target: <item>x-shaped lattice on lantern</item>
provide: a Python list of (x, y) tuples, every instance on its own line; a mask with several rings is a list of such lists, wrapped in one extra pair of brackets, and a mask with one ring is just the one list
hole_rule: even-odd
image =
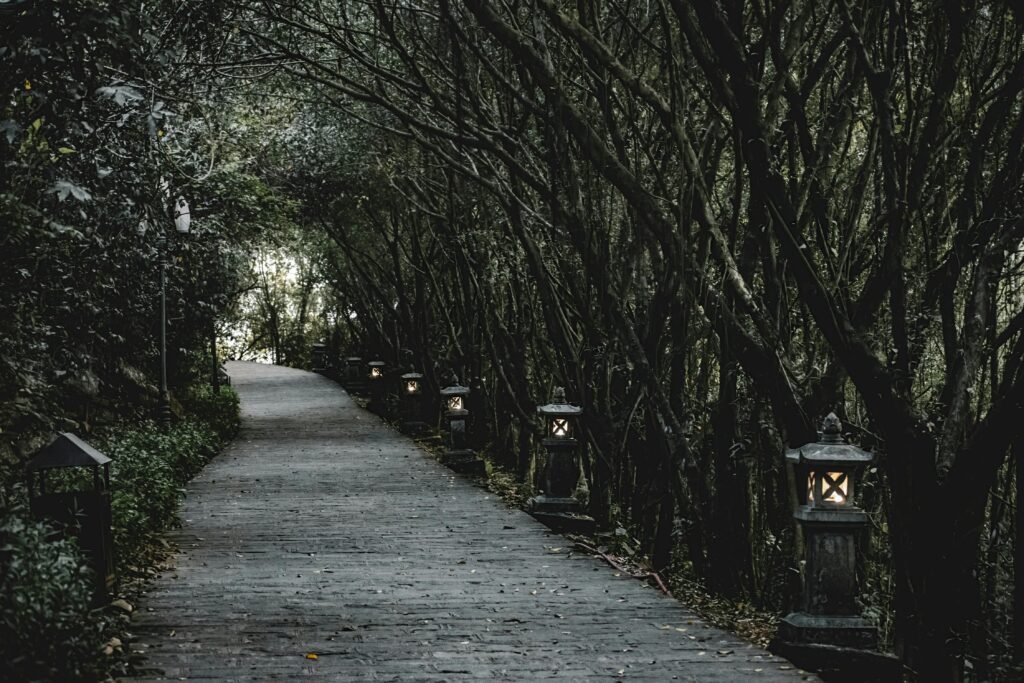
[(551, 423), (551, 432), (554, 437), (565, 437), (569, 436), (569, 420), (565, 418), (554, 418)]
[(415, 380), (408, 380), (407, 383), (407, 393), (416, 393), (418, 390), (418, 382)]
[(451, 396), (448, 400), (448, 406), (449, 410), (463, 410), (463, 398), (460, 396)]
[[(842, 504), (846, 502), (848, 490), (848, 472), (821, 472), (819, 477), (820, 500), (827, 503)], [(808, 480), (808, 502), (813, 503), (813, 496), (815, 472), (810, 472)]]

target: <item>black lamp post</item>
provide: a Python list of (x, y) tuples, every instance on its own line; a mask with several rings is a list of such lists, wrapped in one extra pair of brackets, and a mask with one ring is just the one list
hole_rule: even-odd
[(582, 507), (574, 496), (579, 477), (579, 456), (581, 443), (577, 438), (579, 420), (583, 413), (583, 407), (567, 404), (563, 387), (555, 387), (549, 404), (536, 408), (544, 421), (544, 435), (542, 442), (547, 454), (542, 485), (542, 493), (530, 500), (529, 509), (534, 517), (551, 527), (559, 530), (587, 532), (593, 529), (594, 520), (583, 514)]
[(445, 420), (448, 424), (448, 443), (443, 459), (444, 464), (457, 472), (479, 476), (486, 475), (486, 468), (484, 463), (468, 445), (468, 422), (470, 415), (468, 408), (469, 387), (458, 385), (458, 379), (453, 377), (454, 385), (441, 389), (440, 393)]
[[(167, 231), (161, 220), (157, 244), (159, 255), (160, 289), (160, 379), (158, 413), (158, 421), (164, 428), (170, 424), (171, 415), (168, 386), (167, 363), (167, 317), (166, 294), (168, 261), (167, 257), (168, 247)], [(176, 233), (183, 235), (189, 233), (191, 222), (190, 211), (187, 201), (180, 196), (175, 203), (173, 210), (173, 219)], [(143, 236), (148, 228), (148, 221), (142, 220), (136, 229), (138, 235)]]

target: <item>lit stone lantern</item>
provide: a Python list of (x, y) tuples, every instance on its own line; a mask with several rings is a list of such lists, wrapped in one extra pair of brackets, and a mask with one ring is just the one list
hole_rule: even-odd
[(468, 445), (468, 424), (470, 413), (467, 406), (470, 389), (459, 385), (456, 377), (453, 385), (440, 390), (440, 394), (445, 421), (448, 425), (448, 443), (443, 459), (444, 464), (457, 472), (481, 476), (486, 474), (485, 465)]
[(842, 440), (842, 424), (833, 413), (824, 420), (820, 441), (786, 451), (786, 460), (794, 466), (801, 489), (801, 503), (794, 515), (803, 530), (806, 556), (801, 611), (792, 613), (782, 619), (773, 650), (794, 660), (798, 665), (819, 670), (830, 667), (829, 662), (817, 662), (838, 647), (861, 651), (864, 656), (877, 645), (878, 633), (872, 623), (860, 615), (856, 603), (856, 540), (868, 522), (867, 514), (855, 504), (855, 482), (861, 468), (872, 461), (874, 455)]
[(546, 465), (544, 469), (541, 494), (531, 499), (529, 509), (532, 515), (552, 528), (560, 530), (585, 532), (593, 529), (593, 519), (584, 515), (582, 507), (574, 496), (579, 476), (579, 459), (581, 443), (577, 436), (579, 432), (579, 420), (584, 410), (579, 406), (567, 404), (563, 387), (555, 387), (550, 404), (539, 406), (537, 410), (544, 422), (544, 433), (542, 444), (546, 452)]
[(386, 365), (384, 361), (378, 360), (374, 360), (367, 364), (368, 369), (367, 378), (370, 400), (368, 408), (375, 413), (382, 414), (386, 408), (386, 404), (385, 400), (386, 392), (385, 369)]
[(401, 408), (402, 424), (401, 422), (402, 431), (409, 434), (420, 434), (428, 427), (424, 421), (423, 395), (423, 375), (416, 372), (409, 372), (401, 375), (399, 389), (399, 400)]
[(362, 358), (357, 356), (345, 357), (345, 376), (344, 386), (351, 394), (360, 394), (365, 391), (366, 385), (363, 375), (364, 371), (363, 362)]
[[(63, 433), (26, 463), (31, 514), (36, 518), (54, 521), (75, 537), (93, 571), (94, 585), (94, 603), (101, 604), (107, 600), (114, 583), (114, 562), (111, 529), (111, 511), (109, 458), (71, 433)], [(61, 490), (61, 486), (53, 486), (49, 474), (55, 469), (90, 470), (92, 487), (87, 491), (75, 486), (70, 490)]]

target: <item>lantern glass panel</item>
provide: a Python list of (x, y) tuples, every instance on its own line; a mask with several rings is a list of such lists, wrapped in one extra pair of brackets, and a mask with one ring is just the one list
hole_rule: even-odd
[(406, 387), (407, 393), (412, 394), (418, 393), (419, 387), (417, 380), (408, 380), (406, 383)]
[(381, 374), (381, 369), (378, 367), (375, 367), (371, 368), (370, 373), (371, 378), (380, 378), (382, 373)]
[(553, 418), (551, 421), (551, 435), (556, 438), (568, 438), (570, 435), (570, 424), (568, 418)]
[(847, 505), (849, 497), (849, 474), (846, 472), (821, 472), (817, 480), (818, 494), (820, 502), (831, 505)]
[(448, 400), (448, 406), (449, 410), (463, 410), (463, 396), (451, 396)]

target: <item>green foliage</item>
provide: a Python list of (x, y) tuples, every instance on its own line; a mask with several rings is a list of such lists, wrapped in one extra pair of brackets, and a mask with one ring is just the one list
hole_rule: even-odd
[[(159, 235), (169, 231), (167, 305), (171, 326), (168, 350), (172, 388), (188, 384), (178, 375), (179, 357), (207, 348), (211, 330), (237, 291), (247, 258), (235, 247), (263, 229), (256, 217), (272, 214), (273, 191), (245, 171), (247, 162), (225, 141), (236, 134), (219, 128), (219, 117), (191, 117), (200, 97), (181, 64), (191, 47), (204, 45), (222, 23), (217, 3), (196, 2), (180, 7), (157, 3), (76, 0), (58, 3), (29, 3), (24, 10), (4, 16), (0, 40), (0, 347), (0, 488), (16, 479), (19, 456), (56, 428), (93, 429), (117, 415), (123, 419), (153, 394), (158, 357)], [(176, 235), (171, 223), (167, 196), (160, 190), (164, 181), (192, 206), (192, 234)], [(214, 109), (216, 94), (208, 91), (202, 99)], [(150, 228), (143, 235), (135, 233), (144, 218)]]
[(166, 530), (174, 521), (174, 514), (184, 491), (183, 487), (216, 453), (238, 423), (237, 395), (229, 389), (217, 396), (200, 399), (210, 412), (197, 413), (202, 419), (185, 419), (164, 432), (154, 421), (135, 426), (123, 425), (113, 430), (97, 444), (112, 460), (112, 512), (115, 553), (119, 573), (144, 561), (144, 552), (154, 535)]
[(101, 651), (107, 622), (100, 613), (89, 608), (92, 591), (87, 570), (74, 542), (53, 539), (53, 532), (46, 524), (28, 520), (23, 510), (7, 510), (0, 514), (0, 616), (0, 681), (91, 681), (101, 678), (108, 658)]
[(186, 395), (184, 403), (187, 414), (201, 416), (204, 421), (217, 435), (222, 440), (227, 440), (234, 436), (240, 425), (240, 408), (238, 394), (230, 387), (222, 385), (217, 393), (207, 383), (193, 386)]

